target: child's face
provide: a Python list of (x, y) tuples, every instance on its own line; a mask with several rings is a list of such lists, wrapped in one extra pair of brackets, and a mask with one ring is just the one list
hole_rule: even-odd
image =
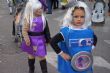
[(78, 9), (76, 9), (73, 14), (73, 25), (76, 26), (82, 26), (84, 24), (85, 18), (85, 14), (84, 10)]
[(37, 16), (41, 16), (42, 12), (42, 8), (38, 8), (40, 9), (36, 9), (34, 12), (34, 15)]

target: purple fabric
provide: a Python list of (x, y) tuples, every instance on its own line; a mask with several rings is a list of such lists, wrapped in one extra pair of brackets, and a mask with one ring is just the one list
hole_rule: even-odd
[(30, 31), (37, 32), (42, 32), (43, 30), (43, 22), (41, 16), (39, 17), (37, 17), (33, 19), (33, 24), (31, 29), (30, 30)]
[[(27, 52), (27, 53), (32, 55), (35, 56), (45, 56), (47, 54), (46, 51), (46, 47), (45, 42), (46, 44), (46, 40), (44, 36), (45, 35), (42, 35), (38, 36), (29, 36), (31, 44), (30, 46), (27, 46), (24, 40), (21, 45), (21, 49), (25, 52)], [(30, 31), (37, 32), (42, 32), (43, 30), (43, 25), (42, 18), (40, 17), (35, 18), (33, 19), (33, 23), (37, 25), (34, 25)], [(37, 51), (35, 51), (37, 52), (33, 51), (33, 46), (36, 46), (37, 47)]]
[(43, 6), (44, 8), (45, 11), (47, 8), (46, 1), (44, 0), (39, 0)]

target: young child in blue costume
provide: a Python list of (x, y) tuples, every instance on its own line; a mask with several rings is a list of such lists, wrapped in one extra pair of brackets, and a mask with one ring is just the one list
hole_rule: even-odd
[(64, 18), (63, 23), (63, 27), (61, 27), (60, 32), (55, 35), (51, 40), (51, 45), (55, 51), (58, 55), (58, 69), (59, 73), (93, 73), (93, 68), (92, 70), (93, 64), (93, 60), (92, 51), (95, 47), (97, 42), (97, 38), (94, 32), (90, 27), (91, 21), (91, 12), (90, 14), (88, 6), (83, 2), (79, 1), (77, 1), (74, 6), (67, 11), (67, 13)]

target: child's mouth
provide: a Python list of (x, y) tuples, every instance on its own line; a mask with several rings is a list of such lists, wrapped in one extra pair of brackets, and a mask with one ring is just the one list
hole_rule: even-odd
[(81, 22), (77, 22), (77, 24), (81, 24)]

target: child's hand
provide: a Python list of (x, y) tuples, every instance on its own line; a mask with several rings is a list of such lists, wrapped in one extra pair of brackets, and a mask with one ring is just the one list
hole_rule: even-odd
[(30, 46), (30, 39), (26, 39), (25, 41), (27, 46)]
[(36, 52), (37, 50), (37, 46), (33, 46), (33, 51)]
[(69, 55), (63, 52), (60, 54), (63, 59), (66, 60), (70, 60), (71, 58)]

